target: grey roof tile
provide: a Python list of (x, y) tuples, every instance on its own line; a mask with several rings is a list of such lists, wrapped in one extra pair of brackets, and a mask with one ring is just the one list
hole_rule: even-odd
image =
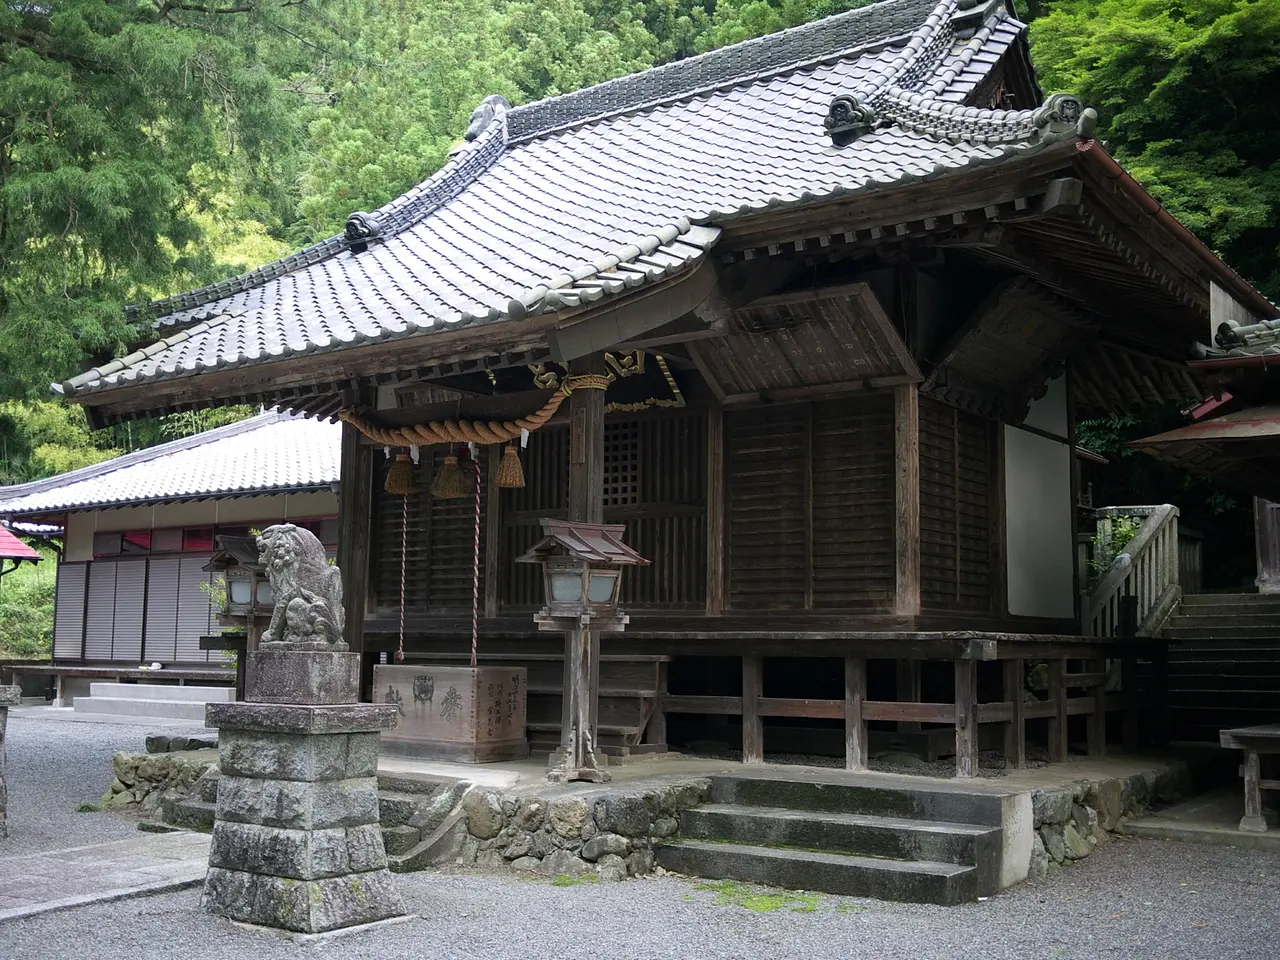
[[(71, 395), (412, 335), (451, 326), (507, 320), (591, 298), (621, 295), (634, 287), (595, 277), (605, 257), (610, 269), (655, 250), (662, 268), (635, 274), (653, 281), (696, 262), (717, 239), (719, 223), (752, 212), (893, 185), (985, 163), (1040, 145), (1044, 119), (992, 110), (950, 114), (949, 91), (985, 75), (986, 50), (1002, 52), (1023, 27), (999, 12), (966, 43), (950, 27), (957, 0), (887, 0), (876, 5), (539, 103), (510, 109), (498, 98), (485, 101), (492, 120), (435, 176), (370, 216), (383, 229), (358, 253), (337, 237), (242, 278), (153, 305), (163, 339), (146, 350), (74, 378), (60, 388)], [(847, 146), (835, 146), (823, 125), (834, 97), (853, 93), (891, 122)], [(704, 224), (688, 243), (690, 224)]]
[(324, 490), (339, 480), (341, 424), (302, 418), (279, 412), (271, 412), (212, 431), (163, 444), (41, 481), (0, 488), (0, 517), (33, 516), (61, 512), (215, 497)]

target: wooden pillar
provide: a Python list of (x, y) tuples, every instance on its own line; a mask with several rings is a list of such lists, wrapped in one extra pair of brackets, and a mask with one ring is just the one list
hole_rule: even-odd
[(361, 435), (351, 424), (343, 423), (341, 430), (341, 454), (338, 517), (338, 550), (337, 563), (342, 575), (343, 599), (346, 615), (344, 638), (352, 652), (364, 653), (364, 624), (369, 590), (374, 462), (374, 446), (361, 442)]
[[(605, 391), (597, 389), (576, 389), (568, 399), (570, 426), (570, 461), (568, 503), (570, 520), (591, 523), (603, 523), (604, 435), (604, 423)], [(572, 361), (571, 374), (604, 374), (606, 370), (603, 353)]]
[(1104, 679), (1088, 689), (1094, 701), (1093, 711), (1088, 718), (1087, 726), (1088, 754), (1092, 756), (1103, 756), (1106, 752), (1106, 706), (1105, 693), (1106, 659), (1087, 661), (1090, 672), (1098, 674)]
[(976, 661), (966, 658), (960, 658), (955, 661), (955, 724), (956, 746), (956, 778), (971, 778), (977, 775), (978, 770), (977, 727)]
[(644, 743), (659, 745), (665, 748), (668, 740), (667, 729), (667, 718), (664, 701), (668, 691), (668, 662), (660, 661), (657, 665), (657, 681), (654, 708), (645, 729), (644, 738)]
[(895, 564), (896, 568), (894, 614), (913, 617), (921, 612), (920, 566), (920, 484), (918, 391), (914, 384), (894, 387), (895, 493)]
[(1244, 763), (1242, 769), (1244, 785), (1244, 815), (1239, 824), (1239, 829), (1245, 832), (1260, 833), (1267, 832), (1268, 828), (1261, 807), (1260, 761), (1258, 751), (1247, 748), (1244, 751)]
[(707, 412), (706, 455), (707, 481), (706, 502), (707, 530), (707, 575), (705, 612), (709, 616), (719, 616), (726, 608), (725, 523), (725, 452), (723, 407), (713, 401)]
[(747, 764), (756, 764), (764, 762), (762, 719), (759, 712), (759, 699), (762, 695), (763, 676), (762, 659), (759, 655), (745, 655), (742, 659), (743, 681), (742, 686), (743, 762)]
[(1025, 676), (1023, 659), (1017, 658), (1002, 661), (1003, 677), (1003, 697), (1011, 705), (1011, 721), (1006, 725), (1004, 748), (1006, 767), (1012, 769), (1023, 769), (1026, 765), (1025, 710), (1024, 692)]
[(1136, 656), (1126, 655), (1121, 660), (1121, 688), (1124, 705), (1122, 727), (1123, 746), (1127, 752), (1136, 752), (1140, 747), (1140, 728), (1141, 706), (1138, 693), (1138, 661)]
[[(896, 661), (896, 699), (900, 702), (918, 703), (922, 701), (921, 675), (922, 662), (917, 660), (900, 659)], [(906, 721), (899, 721), (896, 728), (901, 732), (919, 732), (922, 728), (920, 722)]]
[(1065, 683), (1066, 660), (1060, 657), (1049, 660), (1048, 692), (1050, 701), (1055, 705), (1055, 715), (1049, 720), (1049, 739), (1048, 749), (1050, 762), (1065, 762), (1068, 755), (1067, 689)]
[(866, 698), (867, 676), (867, 662), (865, 657), (845, 657), (845, 693), (846, 769), (857, 771), (868, 769), (868, 732), (862, 706)]

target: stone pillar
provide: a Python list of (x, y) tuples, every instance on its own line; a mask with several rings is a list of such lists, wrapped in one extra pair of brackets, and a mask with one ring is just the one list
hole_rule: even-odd
[(5, 839), (7, 835), (7, 786), (5, 778), (5, 741), (8, 715), (8, 708), (19, 704), (21, 700), (21, 686), (0, 686), (0, 839)]
[(218, 728), (220, 776), (213, 833), (203, 901), (207, 910), (233, 920), (307, 934), (315, 934), (402, 916), (405, 908), (389, 871), (381, 833), (376, 779), (380, 732), (395, 727), (396, 707), (358, 703), (360, 654), (273, 644), (248, 655), (247, 702), (208, 704), (207, 726)]

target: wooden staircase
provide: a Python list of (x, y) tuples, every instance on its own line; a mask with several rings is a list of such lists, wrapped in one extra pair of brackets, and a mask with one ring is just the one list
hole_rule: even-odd
[(1162, 635), (1170, 641), (1168, 686), (1169, 734), (1172, 739), (1217, 742), (1219, 729), (1280, 721), (1280, 594), (1202, 594), (1184, 596), (1176, 614), (1168, 620)]
[[(614, 758), (667, 750), (666, 743), (644, 743), (646, 729), (652, 717), (663, 681), (667, 656), (602, 652), (600, 659), (597, 747)], [(562, 637), (550, 636), (529, 640), (486, 640), (477, 660), (482, 664), (526, 667), (528, 680), (527, 701), (527, 728), (532, 753), (536, 756), (553, 752), (560, 744), (564, 663)], [(406, 663), (431, 663), (445, 665), (468, 665), (471, 654), (446, 640), (429, 642), (426, 648), (410, 651)]]

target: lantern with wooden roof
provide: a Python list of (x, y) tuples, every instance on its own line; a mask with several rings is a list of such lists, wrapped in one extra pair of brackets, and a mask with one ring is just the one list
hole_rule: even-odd
[(647, 565), (649, 561), (621, 541), (625, 525), (596, 524), (550, 519), (542, 519), (544, 537), (517, 561), (543, 564), (545, 605), (538, 618), (544, 629), (564, 629), (567, 621), (583, 625), (590, 623), (594, 630), (620, 629), (629, 619), (618, 611), (622, 572), (626, 566)]

